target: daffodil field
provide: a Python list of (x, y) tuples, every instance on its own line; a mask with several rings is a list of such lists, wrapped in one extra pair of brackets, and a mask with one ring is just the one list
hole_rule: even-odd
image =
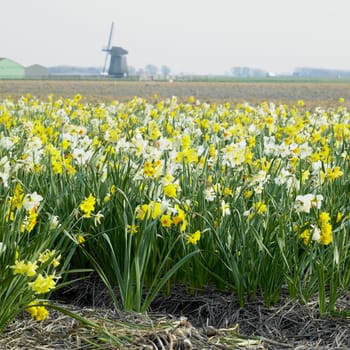
[(156, 95), (151, 102), (136, 97), (128, 102), (117, 102), (94, 104), (82, 103), (80, 94), (70, 99), (56, 99), (52, 96), (42, 101), (28, 95), (18, 100), (2, 100), (0, 107), (0, 332), (24, 309), (38, 320), (47, 318), (51, 292), (69, 282), (69, 272), (94, 269), (111, 292), (116, 308), (145, 312), (159, 293), (167, 294), (175, 284), (186, 285), (189, 292), (209, 286), (234, 291), (243, 307), (246, 300), (261, 294), (268, 306), (278, 301), (282, 288), (287, 288), (291, 297), (305, 301), (318, 294), (320, 313), (336, 311), (336, 301), (340, 294), (350, 286), (350, 115), (341, 98), (333, 108), (308, 110), (301, 100), (296, 106), (278, 105), (264, 102), (258, 105), (242, 104), (238, 105), (202, 103), (191, 97), (185, 102), (179, 102), (175, 97), (159, 101)]

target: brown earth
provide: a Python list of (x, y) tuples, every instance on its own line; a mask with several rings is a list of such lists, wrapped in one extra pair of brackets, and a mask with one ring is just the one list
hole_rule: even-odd
[(11, 97), (16, 99), (28, 93), (36, 97), (46, 100), (49, 94), (53, 94), (56, 98), (63, 97), (72, 97), (76, 94), (82, 94), (83, 101), (96, 102), (109, 102), (113, 100), (126, 101), (136, 96), (145, 98), (150, 101), (154, 101), (154, 94), (158, 95), (160, 99), (176, 96), (181, 100), (186, 100), (190, 95), (203, 102), (223, 102), (227, 101), (235, 103), (249, 102), (254, 104), (263, 101), (281, 103), (296, 104), (298, 100), (304, 100), (307, 107), (321, 106), (325, 107), (337, 104), (339, 97), (345, 98), (345, 105), (350, 106), (350, 82), (221, 82), (187, 82), (135, 81), (112, 81), (96, 80), (92, 81), (72, 80), (32, 80), (17, 81), (13, 80), (1, 80), (0, 85), (0, 99)]
[[(50, 310), (50, 318), (40, 323), (35, 321), (26, 313), (19, 316), (0, 336), (0, 349), (5, 350), (107, 349), (178, 350), (227, 350), (231, 349), (242, 350), (286, 350), (290, 349), (305, 350), (345, 350), (350, 348), (349, 291), (343, 293), (337, 303), (338, 316), (328, 314), (321, 316), (319, 312), (317, 296), (305, 303), (290, 299), (287, 292), (282, 291), (280, 299), (277, 304), (267, 308), (264, 303), (263, 298), (259, 297), (246, 301), (244, 308), (241, 308), (235, 295), (228, 291), (219, 291), (208, 287), (206, 290), (189, 293), (187, 289), (180, 286), (174, 287), (171, 294), (166, 297), (160, 295), (154, 300), (148, 313), (144, 315), (132, 312), (115, 311), (111, 298), (101, 282), (93, 276), (85, 281), (81, 281), (55, 293), (52, 298), (65, 308), (84, 317), (100, 327), (92, 328), (81, 322), (55, 310)], [(122, 344), (104, 343), (111, 335), (118, 336)]]

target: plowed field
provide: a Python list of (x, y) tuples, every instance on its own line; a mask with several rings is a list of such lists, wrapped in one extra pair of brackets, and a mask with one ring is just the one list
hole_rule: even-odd
[(334, 105), (340, 97), (345, 98), (345, 105), (350, 106), (350, 82), (257, 82), (172, 82), (140, 81), (106, 81), (100, 80), (92, 81), (70, 80), (57, 80), (27, 81), (0, 81), (0, 99), (11, 97), (15, 99), (27, 93), (45, 100), (50, 93), (57, 97), (71, 97), (78, 93), (83, 96), (83, 100), (93, 102), (110, 101), (114, 100), (125, 101), (137, 96), (152, 100), (155, 93), (162, 99), (176, 95), (181, 101), (189, 96), (193, 96), (201, 101), (220, 102), (228, 101), (235, 103), (247, 102), (252, 103), (258, 103), (265, 100), (277, 103), (284, 103), (293, 104), (300, 100), (304, 100), (307, 107)]

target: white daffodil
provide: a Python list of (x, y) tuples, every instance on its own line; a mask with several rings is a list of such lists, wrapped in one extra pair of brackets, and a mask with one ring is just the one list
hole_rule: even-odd
[(28, 194), (24, 197), (23, 206), (27, 211), (37, 208), (40, 204), (40, 203), (43, 199), (43, 197), (36, 192), (31, 193), (33, 194)]
[(304, 195), (298, 195), (295, 200), (294, 207), (294, 208), (297, 212), (301, 212), (310, 213), (311, 208), (321, 209), (320, 208), (323, 200), (323, 196), (321, 195), (308, 194)]

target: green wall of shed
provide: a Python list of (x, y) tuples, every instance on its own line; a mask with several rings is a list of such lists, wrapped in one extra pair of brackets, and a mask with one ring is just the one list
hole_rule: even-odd
[(24, 67), (11, 60), (7, 59), (3, 59), (1, 60), (0, 61), (0, 79), (23, 79), (25, 75), (25, 71)]

